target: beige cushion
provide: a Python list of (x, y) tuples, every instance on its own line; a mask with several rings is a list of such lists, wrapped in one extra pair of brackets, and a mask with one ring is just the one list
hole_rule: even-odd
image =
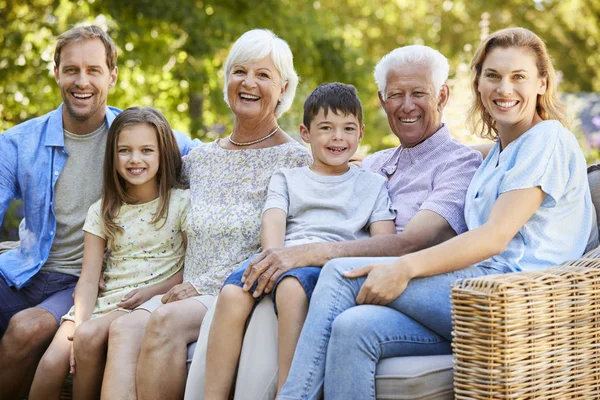
[(389, 399), (414, 400), (453, 400), (453, 355), (437, 355), (430, 356), (395, 357), (381, 360), (377, 365), (376, 376), (376, 392), (378, 400)]

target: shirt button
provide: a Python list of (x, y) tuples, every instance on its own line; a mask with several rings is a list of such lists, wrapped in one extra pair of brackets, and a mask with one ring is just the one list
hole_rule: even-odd
[(57, 172), (56, 170), (54, 173), (55, 176), (58, 176), (59, 174), (58, 170)]
[(51, 231), (49, 232), (50, 236), (54, 235), (54, 231)]

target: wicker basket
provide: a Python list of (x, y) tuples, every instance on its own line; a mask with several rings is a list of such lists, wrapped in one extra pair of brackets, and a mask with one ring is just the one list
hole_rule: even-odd
[(595, 250), (574, 261), (542, 271), (495, 275), (463, 280), (456, 283), (452, 291), (453, 317), (454, 386), (456, 399), (600, 399), (600, 250)]

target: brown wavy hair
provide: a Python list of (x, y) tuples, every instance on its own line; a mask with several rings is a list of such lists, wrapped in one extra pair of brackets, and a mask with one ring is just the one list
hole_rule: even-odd
[(104, 223), (108, 247), (110, 250), (117, 232), (123, 232), (123, 228), (113, 221), (118, 215), (122, 203), (132, 203), (133, 199), (128, 194), (126, 188), (126, 182), (117, 171), (117, 146), (119, 136), (122, 130), (136, 125), (145, 124), (153, 127), (157, 137), (159, 156), (159, 165), (156, 177), (159, 183), (159, 200), (158, 211), (151, 222), (155, 224), (164, 217), (163, 226), (166, 221), (170, 199), (170, 192), (172, 188), (182, 189), (186, 187), (179, 181), (182, 165), (181, 154), (176, 140), (168, 121), (159, 111), (150, 107), (131, 107), (120, 113), (114, 120), (109, 130), (104, 163), (104, 186), (102, 198), (101, 212)]
[(536, 111), (543, 120), (557, 120), (567, 127), (565, 107), (558, 98), (556, 74), (545, 44), (540, 37), (531, 31), (524, 28), (517, 27), (500, 30), (490, 35), (481, 43), (474, 56), (471, 65), (472, 90), (474, 97), (473, 103), (469, 110), (467, 119), (470, 130), (481, 137), (496, 140), (498, 136), (496, 122), (484, 108), (478, 88), (482, 70), (482, 66), (488, 54), (495, 48), (505, 48), (516, 47), (526, 49), (535, 58), (539, 77), (547, 79), (547, 87), (544, 94), (538, 95), (536, 107)]

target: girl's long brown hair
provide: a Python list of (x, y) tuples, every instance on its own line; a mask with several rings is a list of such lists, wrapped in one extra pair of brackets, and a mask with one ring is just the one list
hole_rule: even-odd
[(111, 248), (117, 232), (123, 232), (123, 228), (113, 221), (118, 215), (122, 203), (130, 203), (134, 200), (127, 194), (126, 182), (119, 174), (117, 170), (117, 147), (119, 135), (123, 129), (137, 125), (145, 124), (154, 128), (157, 138), (159, 157), (159, 165), (156, 177), (159, 184), (159, 200), (158, 211), (151, 222), (154, 224), (161, 220), (164, 215), (166, 221), (170, 199), (170, 192), (172, 188), (182, 189), (186, 187), (179, 182), (182, 164), (180, 151), (171, 127), (165, 117), (156, 109), (149, 107), (131, 107), (120, 113), (114, 120), (108, 132), (107, 144), (104, 163), (104, 185), (101, 210), (105, 228), (105, 233), (109, 250)]
[(491, 34), (481, 43), (475, 54), (471, 63), (473, 103), (468, 113), (467, 121), (470, 129), (481, 137), (496, 140), (498, 136), (495, 121), (486, 110), (482, 102), (478, 88), (482, 70), (482, 66), (488, 54), (495, 48), (507, 48), (514, 47), (526, 49), (535, 59), (539, 77), (546, 79), (547, 83), (546, 93), (538, 95), (536, 109), (542, 120), (557, 120), (567, 127), (566, 115), (564, 106), (558, 98), (557, 93), (557, 80), (553, 65), (545, 44), (539, 36), (527, 29), (517, 27), (500, 30)]

